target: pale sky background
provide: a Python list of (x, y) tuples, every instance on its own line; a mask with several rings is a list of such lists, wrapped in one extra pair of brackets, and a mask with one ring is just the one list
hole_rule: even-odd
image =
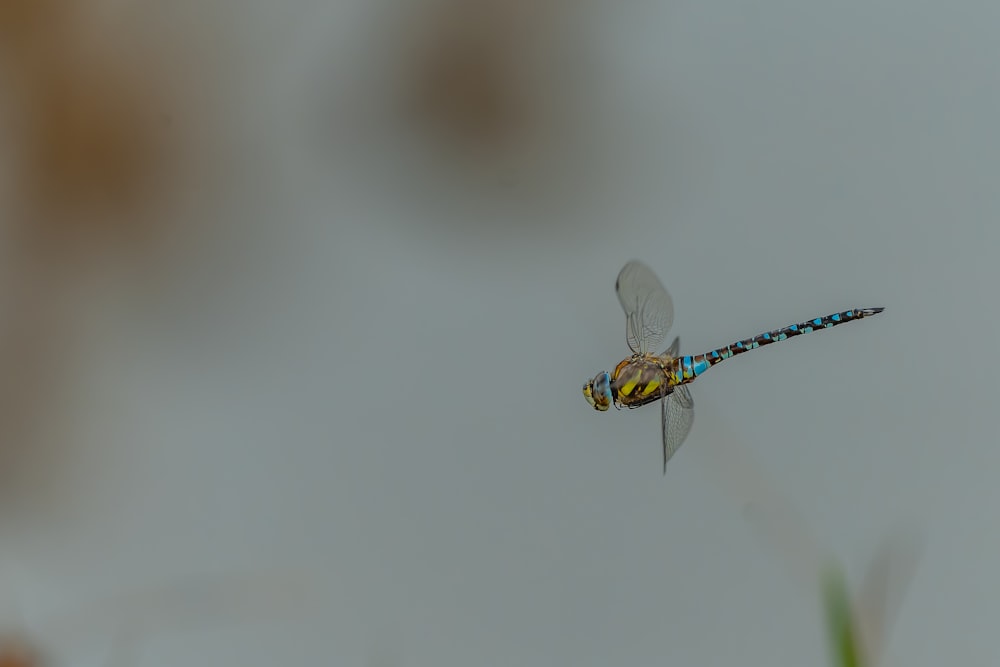
[[(369, 667), (768, 665), (827, 665), (818, 586), (792, 575), (782, 552), (748, 521), (748, 493), (719, 471), (729, 451), (750, 459), (858, 581), (882, 542), (902, 529), (919, 534), (920, 556), (888, 637), (887, 665), (994, 665), (999, 663), (1000, 464), (993, 359), (1000, 323), (996, 302), (1000, 240), (1000, 4), (983, 2), (630, 2), (556, 7), (557, 19), (514, 47), (550, 117), (527, 148), (462, 156), (392, 110), (411, 60), (392, 48), (412, 24), (400, 2), (226, 2), (178, 4), (223, 53), (226, 82), (214, 103), (221, 149), (212, 156), (232, 178), (224, 196), (185, 211), (216, 224), (192, 241), (167, 281), (149, 292), (119, 277), (88, 287), (81, 360), (55, 410), (67, 444), (55, 491), (21, 495), (0, 526), (4, 590), (44, 643), (46, 614), (87, 608), (112, 595), (205, 573), (306, 567), (319, 609), (304, 616), (146, 631), (133, 665), (353, 665)], [(683, 353), (698, 353), (763, 331), (853, 307), (886, 306), (884, 314), (745, 355), (717, 367), (692, 386), (697, 414), (692, 434), (661, 475), (658, 408), (597, 414), (579, 393), (583, 381), (625, 357), (624, 320), (612, 288), (619, 268), (634, 257), (652, 266), (672, 294)], [(79, 640), (49, 639), (62, 665), (99, 665), (112, 636), (105, 627)]]

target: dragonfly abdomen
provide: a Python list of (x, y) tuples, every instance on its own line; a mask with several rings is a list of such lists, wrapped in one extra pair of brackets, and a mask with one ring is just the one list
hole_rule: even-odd
[(831, 328), (837, 325), (862, 319), (883, 312), (882, 307), (847, 310), (761, 334), (711, 351), (705, 354), (681, 357), (675, 360), (672, 375), (673, 384), (684, 384), (689, 383), (713, 366), (729, 358), (760, 347), (818, 330)]

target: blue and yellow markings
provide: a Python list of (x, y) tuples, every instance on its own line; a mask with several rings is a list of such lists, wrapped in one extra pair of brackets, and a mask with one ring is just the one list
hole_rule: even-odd
[[(686, 356), (680, 359), (680, 372), (675, 374), (679, 383), (696, 377), (705, 372), (711, 365), (707, 358), (701, 358), (696, 361), (694, 357), (690, 356)], [(717, 352), (713, 352), (713, 356), (717, 358), (720, 356)], [(725, 352), (721, 357), (726, 358)]]

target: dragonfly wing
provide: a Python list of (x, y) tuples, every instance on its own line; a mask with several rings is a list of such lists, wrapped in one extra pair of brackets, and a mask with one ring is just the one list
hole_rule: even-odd
[(626, 337), (629, 348), (636, 354), (644, 354), (657, 348), (665, 338), (672, 324), (673, 318), (673, 306), (671, 297), (651, 269), (639, 261), (630, 261), (621, 270), (616, 281), (616, 292), (626, 316)]
[(685, 385), (680, 385), (673, 388), (673, 391), (661, 400), (661, 416), (664, 472), (665, 475), (667, 463), (684, 441), (689, 433), (694, 419), (694, 411), (693, 400), (688, 389)]
[(680, 342), (679, 337), (675, 337), (675, 338), (670, 345), (664, 352), (661, 356), (668, 357), (672, 359), (676, 359), (679, 355)]

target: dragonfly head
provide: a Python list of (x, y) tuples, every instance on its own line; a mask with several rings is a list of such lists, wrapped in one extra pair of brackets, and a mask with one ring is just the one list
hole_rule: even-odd
[(612, 403), (611, 379), (608, 372), (604, 371), (596, 375), (593, 379), (586, 382), (583, 388), (583, 394), (590, 405), (599, 411), (607, 411), (610, 407)]

